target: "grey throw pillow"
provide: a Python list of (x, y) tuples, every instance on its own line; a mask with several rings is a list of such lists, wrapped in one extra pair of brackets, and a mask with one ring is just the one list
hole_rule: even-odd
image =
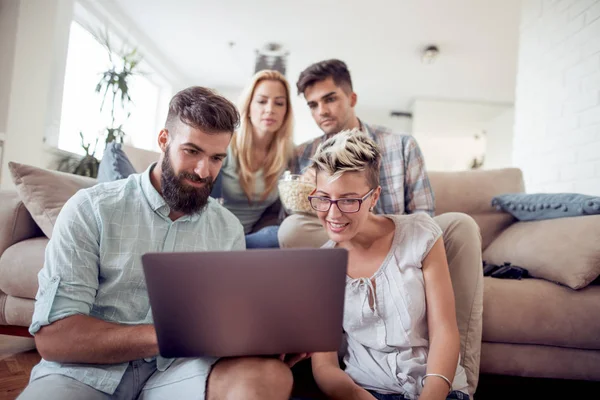
[(574, 193), (539, 193), (535, 194), (515, 193), (497, 196), (492, 199), (492, 206), (511, 214), (520, 221), (529, 221), (588, 215), (600, 214), (600, 197), (586, 195)]
[(130, 175), (136, 173), (136, 171), (129, 159), (123, 150), (121, 143), (110, 142), (106, 147), (101, 161), (99, 165), (97, 181), (100, 183), (113, 181), (126, 178)]
[(32, 217), (47, 237), (51, 238), (55, 222), (65, 202), (79, 190), (96, 185), (96, 180), (81, 176), (30, 166), (9, 161), (8, 166), (20, 198)]

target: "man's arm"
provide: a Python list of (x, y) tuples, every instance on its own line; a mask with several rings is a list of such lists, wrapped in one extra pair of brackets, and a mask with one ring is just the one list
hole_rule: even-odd
[(95, 363), (113, 363), (133, 360), (156, 355), (158, 351), (156, 341), (156, 335), (152, 326), (126, 326), (108, 322), (88, 316), (93, 308), (99, 286), (100, 264), (99, 248), (100, 238), (99, 222), (95, 214), (97, 204), (92, 204), (90, 195), (85, 191), (80, 191), (71, 198), (62, 209), (53, 229), (52, 237), (46, 249), (44, 266), (38, 275), (39, 285), (30, 332), (35, 336), (36, 344), (42, 356), (49, 361)]
[(43, 327), (35, 334), (35, 342), (39, 353), (45, 360), (54, 362), (108, 364), (119, 363), (156, 356), (159, 352), (155, 330), (153, 325), (124, 325), (107, 322), (85, 315), (73, 315)]
[(405, 173), (404, 184), (405, 213), (409, 214), (417, 212), (425, 212), (432, 216), (435, 214), (435, 205), (434, 194), (428, 176), (423, 155), (416, 140), (411, 136), (406, 136), (404, 146), (404, 169)]

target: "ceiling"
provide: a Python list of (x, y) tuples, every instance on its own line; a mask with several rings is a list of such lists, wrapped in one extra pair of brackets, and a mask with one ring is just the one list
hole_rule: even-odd
[[(507, 103), (514, 103), (520, 12), (520, 0), (319, 0), (292, 1), (272, 0), (212, 0), (129, 0), (111, 3), (113, 7), (173, 65), (186, 83), (215, 87), (239, 88), (245, 85), (253, 72), (255, 51), (268, 42), (279, 42), (289, 51), (287, 76), (293, 87), (300, 72), (311, 63), (330, 58), (340, 58), (348, 64), (361, 105), (385, 110), (409, 110), (415, 98), (428, 98)], [(421, 63), (420, 51), (428, 44), (436, 44), (441, 51), (437, 61), (429, 66)]]

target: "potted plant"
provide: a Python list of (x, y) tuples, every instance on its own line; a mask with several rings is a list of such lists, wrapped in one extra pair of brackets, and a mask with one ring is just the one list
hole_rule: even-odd
[(96, 178), (98, 174), (99, 161), (95, 156), (96, 149), (98, 141), (97, 137), (93, 150), (90, 154), (90, 143), (86, 144), (82, 132), (80, 132), (81, 146), (85, 150), (85, 155), (81, 158), (75, 156), (69, 155), (59, 160), (57, 170), (60, 171), (72, 173), (78, 175)]
[[(109, 68), (100, 73), (101, 77), (95, 88), (95, 92), (102, 97), (99, 113), (103, 111), (106, 104), (110, 105), (110, 123), (104, 130), (104, 145), (114, 141), (123, 143), (125, 134), (123, 126), (131, 114), (130, 107), (132, 103), (130, 92), (131, 77), (143, 74), (138, 68), (142, 58), (135, 47), (129, 49), (125, 46), (121, 51), (117, 51), (112, 47), (107, 29), (102, 34), (90, 30), (96, 39), (104, 46), (107, 51), (110, 63)], [(84, 157), (75, 157), (70, 155), (58, 161), (58, 170), (86, 176), (96, 177), (100, 161), (95, 156), (98, 138), (93, 149), (90, 153), (91, 143), (85, 143), (83, 135), (80, 131), (81, 145), (85, 152)]]

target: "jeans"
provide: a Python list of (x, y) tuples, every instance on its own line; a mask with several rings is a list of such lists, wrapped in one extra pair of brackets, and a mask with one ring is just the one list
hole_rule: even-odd
[(247, 249), (266, 248), (279, 248), (278, 234), (279, 226), (277, 225), (271, 225), (263, 228), (256, 232), (245, 235)]
[[(374, 391), (369, 391), (376, 399), (381, 400), (405, 400), (405, 397), (399, 394), (384, 394), (378, 393)], [(446, 400), (469, 400), (469, 395), (465, 393), (458, 391), (453, 391), (448, 394)]]

